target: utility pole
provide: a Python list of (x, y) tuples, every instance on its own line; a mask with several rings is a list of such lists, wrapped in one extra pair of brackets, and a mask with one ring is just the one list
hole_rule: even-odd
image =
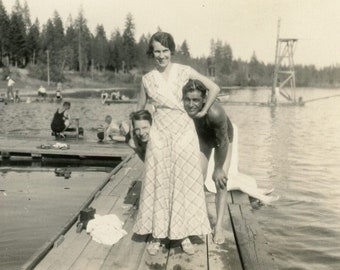
[(82, 57), (81, 53), (82, 55), (81, 39), (81, 21), (80, 23), (78, 33), (78, 56), (79, 68), (79, 72), (82, 72), (83, 67), (82, 66)]
[(91, 62), (91, 77), (93, 81), (94, 73), (94, 60), (92, 57)]
[(46, 51), (47, 55), (47, 76), (48, 86), (50, 86), (50, 65), (49, 54), (49, 50)]

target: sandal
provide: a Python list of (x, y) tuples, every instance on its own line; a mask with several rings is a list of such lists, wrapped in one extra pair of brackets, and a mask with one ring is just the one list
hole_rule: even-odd
[(154, 242), (149, 242), (147, 248), (147, 252), (148, 250), (149, 255), (154, 256), (157, 254), (160, 248), (160, 242), (156, 241), (152, 241)]
[(193, 245), (188, 238), (186, 238), (181, 242), (181, 246), (183, 251), (184, 252), (189, 255), (193, 255), (195, 253), (195, 249), (194, 249)]

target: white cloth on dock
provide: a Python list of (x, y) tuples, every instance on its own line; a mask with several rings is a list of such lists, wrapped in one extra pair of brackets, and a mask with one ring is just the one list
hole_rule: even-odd
[(69, 145), (65, 143), (60, 143), (58, 142), (52, 145), (52, 147), (56, 149), (60, 149), (62, 150), (69, 149), (70, 147)]
[(112, 245), (118, 242), (121, 238), (127, 234), (127, 233), (122, 227), (124, 223), (119, 219), (116, 215), (112, 214), (102, 216), (95, 213), (95, 218), (89, 221), (87, 225), (86, 231), (91, 235), (93, 240), (101, 244), (108, 245)]
[[(265, 190), (265, 189), (258, 188), (257, 184), (256, 179), (248, 175), (238, 172), (238, 131), (237, 126), (233, 124), (234, 136), (232, 146), (231, 162), (228, 174), (227, 190), (230, 191), (235, 190), (239, 190), (249, 195), (249, 196), (259, 200), (264, 204), (269, 204), (279, 199), (279, 196), (274, 196), (266, 195), (274, 191), (274, 189)], [(206, 188), (211, 192), (216, 193), (216, 188), (215, 183), (212, 178), (213, 173), (214, 169), (214, 148), (209, 161), (207, 175), (205, 182)]]

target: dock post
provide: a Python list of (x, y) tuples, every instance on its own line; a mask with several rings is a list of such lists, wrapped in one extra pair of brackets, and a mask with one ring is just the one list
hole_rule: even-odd
[(79, 136), (79, 118), (75, 118), (76, 130), (76, 139), (78, 142)]

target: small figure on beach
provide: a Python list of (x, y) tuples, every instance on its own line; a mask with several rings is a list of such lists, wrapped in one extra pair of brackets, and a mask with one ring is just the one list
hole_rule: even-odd
[(13, 90), (15, 82), (10, 75), (7, 78), (8, 83), (7, 84), (7, 98), (8, 100), (12, 100), (13, 102), (14, 98), (14, 95)]
[(126, 136), (129, 132), (129, 127), (127, 123), (123, 121), (120, 123), (113, 121), (112, 116), (108, 115), (105, 116), (104, 124), (100, 125), (100, 126), (97, 130), (97, 136), (99, 140), (99, 142), (106, 141), (120, 141), (125, 142), (126, 140)]
[(173, 38), (168, 32), (158, 32), (151, 36), (147, 53), (155, 62), (155, 69), (143, 76), (137, 110), (145, 109), (149, 97), (154, 101), (156, 109), (149, 135), (149, 141), (147, 145), (145, 157), (145, 174), (142, 185), (139, 207), (133, 231), (138, 234), (152, 234), (152, 240), (148, 243), (147, 250), (150, 255), (156, 255), (160, 248), (161, 239), (179, 240), (184, 252), (190, 255), (195, 254), (195, 249), (190, 240), (189, 236), (210, 234), (211, 230), (206, 207), (202, 172), (200, 164), (200, 155), (197, 135), (193, 122), (184, 109), (182, 101), (182, 88), (189, 79), (197, 79), (202, 81), (209, 89), (207, 101), (196, 117), (203, 117), (216, 98), (220, 90), (218, 86), (209, 79), (188, 66), (172, 63), (171, 58), (175, 51), (176, 46)]
[(51, 125), (52, 132), (53, 131), (56, 135), (56, 137), (60, 137), (60, 138), (64, 139), (65, 137), (64, 131), (70, 126), (72, 122), (70, 114), (71, 103), (67, 101), (65, 101), (62, 106), (61, 108), (58, 108), (54, 115)]
[(14, 98), (14, 102), (17, 103), (21, 102), (21, 99), (19, 94), (19, 90), (17, 89), (16, 88)]
[(101, 94), (101, 98), (102, 104), (106, 104), (105, 103), (109, 96), (109, 94), (103, 90)]
[(61, 93), (62, 89), (62, 84), (63, 83), (59, 82), (57, 84), (57, 91), (58, 89)]
[(58, 87), (56, 92), (55, 93), (55, 97), (57, 102), (61, 102), (63, 100), (63, 96), (61, 94), (61, 87)]
[(47, 97), (47, 93), (46, 88), (41, 85), (39, 86), (41, 87), (39, 87), (37, 95), (38, 95), (38, 98), (42, 97), (44, 101), (45, 101)]
[(111, 94), (111, 100), (121, 100), (121, 95), (119, 91), (113, 91)]
[(116, 122), (112, 120), (112, 116), (108, 115), (106, 115), (104, 120), (104, 124), (100, 125), (98, 129), (97, 130), (97, 136), (100, 142), (106, 140), (113, 140), (112, 136), (117, 133), (119, 132), (119, 126)]

